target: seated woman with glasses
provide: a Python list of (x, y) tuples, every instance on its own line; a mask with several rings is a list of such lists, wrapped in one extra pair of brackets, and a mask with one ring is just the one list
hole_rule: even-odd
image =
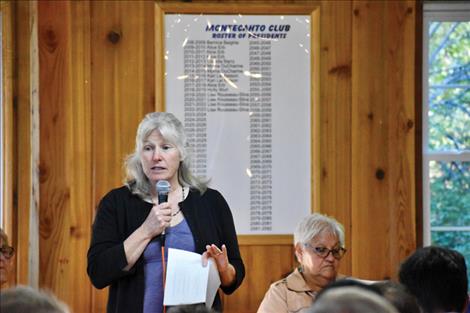
[(0, 228), (0, 287), (3, 287), (8, 282), (9, 274), (11, 270), (12, 266), (12, 258), (14, 254), (14, 249), (8, 245), (8, 238), (5, 232)]
[(295, 231), (294, 236), (295, 255), (300, 265), (287, 277), (272, 284), (266, 293), (257, 313), (272, 313), (307, 312), (315, 299), (317, 293), (328, 284), (337, 279), (340, 262), (346, 251), (344, 247), (344, 230), (342, 225), (334, 219), (318, 213), (314, 213), (302, 220), (298, 225)]

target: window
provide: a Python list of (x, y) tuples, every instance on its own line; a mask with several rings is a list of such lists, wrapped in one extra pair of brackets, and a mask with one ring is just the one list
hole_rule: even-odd
[(457, 250), (465, 256), (468, 268), (470, 268), (470, 3), (430, 3), (424, 5), (423, 46), (423, 100), (424, 104), (423, 115), (423, 163), (424, 245), (439, 245)]

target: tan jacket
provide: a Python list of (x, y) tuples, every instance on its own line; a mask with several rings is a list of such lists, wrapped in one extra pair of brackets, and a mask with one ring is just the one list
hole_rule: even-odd
[(307, 309), (311, 306), (316, 294), (306, 283), (299, 271), (297, 269), (285, 278), (276, 282), (271, 285), (259, 307), (257, 313), (300, 313), (307, 312)]

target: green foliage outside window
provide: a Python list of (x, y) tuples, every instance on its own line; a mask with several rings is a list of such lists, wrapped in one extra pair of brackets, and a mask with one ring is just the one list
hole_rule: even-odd
[[(444, 154), (448, 154), (470, 150), (470, 22), (433, 22), (429, 24), (428, 33), (429, 37), (428, 70), (428, 136), (427, 151)], [(436, 161), (431, 159), (429, 164), (431, 244), (448, 247), (457, 250), (465, 256), (468, 268), (470, 271), (470, 231), (457, 229), (439, 229), (439, 227), (470, 227), (470, 162), (454, 160)]]
[[(453, 150), (470, 150), (470, 26), (470, 22), (435, 22), (430, 24), (429, 31), (429, 113), (429, 136), (428, 149), (432, 151)], [(451, 87), (453, 86), (467, 86), (465, 87)]]
[(470, 226), (470, 162), (440, 162), (430, 161), (430, 168), (431, 208), (431, 227), (436, 226)]

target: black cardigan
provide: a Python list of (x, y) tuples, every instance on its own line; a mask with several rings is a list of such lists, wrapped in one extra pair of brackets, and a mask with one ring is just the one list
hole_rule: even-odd
[[(123, 187), (110, 191), (100, 202), (93, 226), (92, 238), (88, 254), (88, 262), (87, 271), (93, 285), (100, 289), (110, 285), (107, 313), (134, 312), (139, 313), (143, 312), (144, 284), (144, 269), (142, 255), (129, 271), (123, 271), (127, 264), (123, 242), (130, 235), (143, 223), (151, 210), (152, 204), (144, 201), (137, 196), (132, 194), (127, 187)], [(236, 280), (231, 286), (221, 288), (224, 293), (229, 294), (234, 292), (242, 282), (245, 274), (244, 266), (240, 253), (233, 218), (229, 207), (222, 195), (217, 190), (208, 189), (202, 196), (197, 190), (191, 190), (187, 198), (179, 204), (195, 240), (196, 252), (202, 254), (206, 249), (206, 244), (214, 244), (219, 247), (224, 243), (227, 248), (229, 261), (234, 267), (236, 271)], [(213, 308), (222, 312), (220, 297), (217, 293)]]

